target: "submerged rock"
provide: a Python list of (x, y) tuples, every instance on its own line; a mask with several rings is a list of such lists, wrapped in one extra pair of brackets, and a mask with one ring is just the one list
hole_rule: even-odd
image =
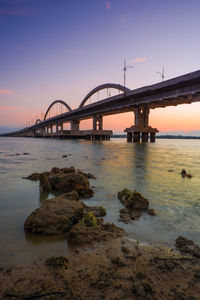
[(181, 176), (184, 178), (185, 177), (192, 178), (192, 175), (188, 173), (187, 173), (185, 169), (184, 168), (181, 172)]
[(119, 221), (121, 221), (127, 224), (140, 217), (142, 213), (142, 211), (144, 211), (148, 214), (153, 216), (155, 213), (154, 209), (149, 209), (149, 203), (148, 199), (147, 199), (138, 192), (136, 190), (134, 191), (130, 191), (130, 190), (126, 188), (121, 191), (118, 192), (118, 197), (121, 202), (125, 207), (119, 211), (120, 213), (119, 217)]

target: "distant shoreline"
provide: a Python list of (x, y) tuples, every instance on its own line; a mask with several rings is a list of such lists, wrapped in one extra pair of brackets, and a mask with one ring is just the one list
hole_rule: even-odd
[[(200, 139), (200, 136), (190, 136), (174, 135), (159, 135), (155, 137), (157, 138), (155, 139)], [(111, 138), (125, 138), (128, 136), (124, 135), (112, 135)]]

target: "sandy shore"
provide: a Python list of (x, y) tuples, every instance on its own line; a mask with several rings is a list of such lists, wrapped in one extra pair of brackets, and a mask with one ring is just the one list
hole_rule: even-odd
[(0, 270), (0, 299), (86, 299), (110, 299), (114, 300), (131, 299), (156, 299), (193, 300), (200, 299), (200, 259), (194, 257), (190, 254), (184, 254), (172, 249), (166, 248), (158, 248), (143, 246), (136, 242), (125, 237), (83, 247), (75, 248), (70, 256), (62, 257), (53, 257), (47, 260), (24, 267), (9, 268)]

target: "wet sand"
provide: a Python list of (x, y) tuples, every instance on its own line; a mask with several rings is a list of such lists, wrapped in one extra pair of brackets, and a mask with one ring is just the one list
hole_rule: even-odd
[(200, 259), (195, 257), (190, 254), (181, 253), (173, 249), (161, 247), (157, 248), (140, 245), (140, 243), (124, 237), (122, 238), (112, 239), (107, 242), (97, 243), (87, 246), (74, 248), (71, 254), (65, 257), (54, 257), (45, 261), (35, 262), (25, 267), (18, 267), (3, 269), (0, 270), (0, 299), (82, 299), (86, 300), (103, 299), (115, 300), (130, 299), (154, 299), (195, 300), (199, 299), (200, 291)]

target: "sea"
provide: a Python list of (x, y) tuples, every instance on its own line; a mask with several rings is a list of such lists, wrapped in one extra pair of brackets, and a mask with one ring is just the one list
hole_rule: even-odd
[[(103, 221), (113, 223), (125, 229), (128, 234), (128, 238), (138, 240), (142, 243), (157, 246), (174, 246), (176, 238), (182, 235), (200, 244), (200, 140), (158, 139), (153, 143), (143, 144), (129, 143), (123, 138), (114, 138), (108, 141), (65, 140), (7, 137), (0, 137), (0, 266), (25, 265), (53, 255), (65, 255), (70, 249), (66, 239), (29, 234), (24, 231), (24, 223), (29, 214), (41, 205), (44, 200), (52, 198), (54, 194), (40, 193), (39, 182), (34, 182), (23, 178), (35, 172), (49, 171), (54, 167), (68, 167), (72, 166), (85, 172), (89, 172), (95, 175), (97, 179), (91, 179), (90, 183), (94, 191), (94, 197), (87, 199), (83, 199), (86, 205), (105, 206), (107, 213)], [(155, 209), (156, 215), (152, 216), (145, 213), (138, 219), (129, 224), (119, 222), (119, 210), (123, 207), (118, 198), (116, 193), (125, 188), (138, 191), (150, 201), (150, 208)], [(182, 178), (181, 173), (184, 168), (193, 178)]]

